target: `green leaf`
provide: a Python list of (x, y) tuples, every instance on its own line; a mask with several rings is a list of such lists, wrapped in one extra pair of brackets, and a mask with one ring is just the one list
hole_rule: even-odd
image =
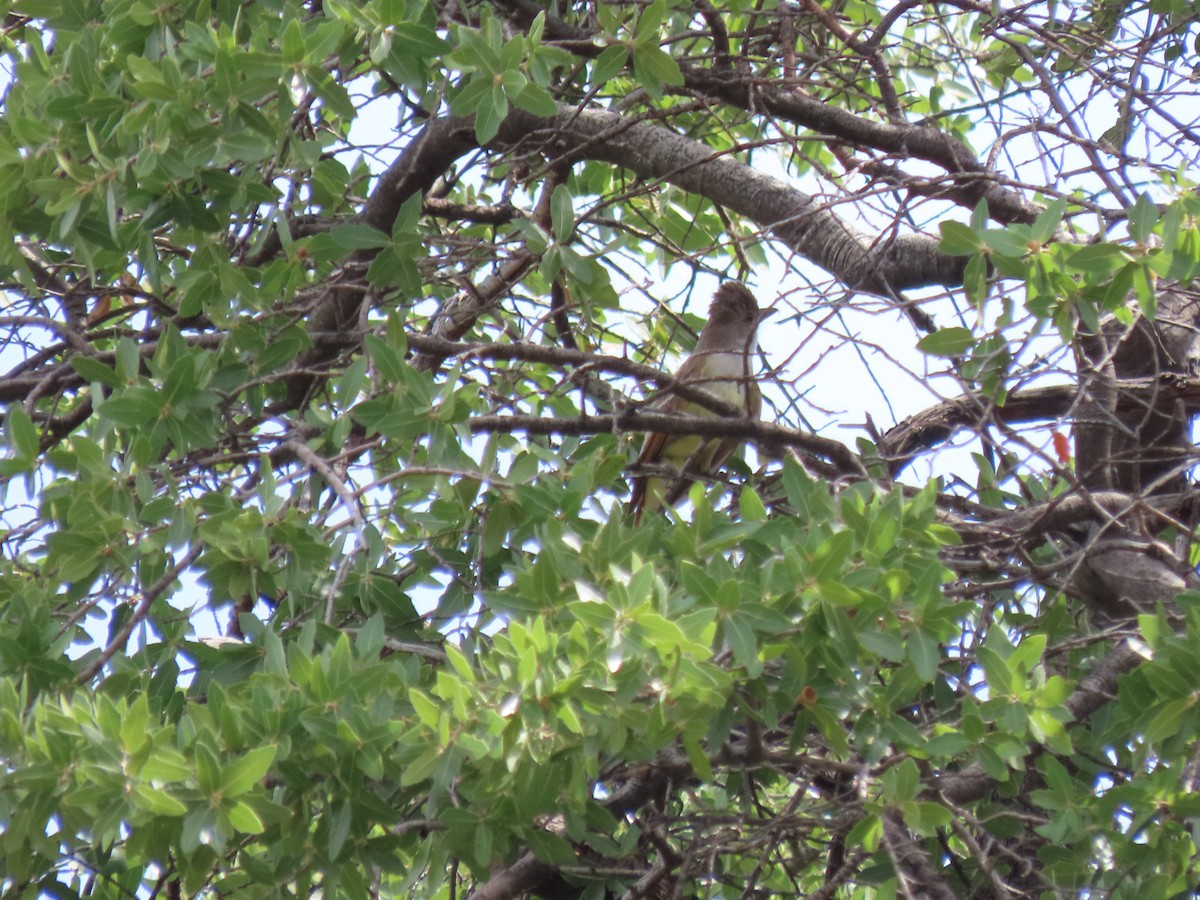
[(1154, 276), (1147, 265), (1139, 265), (1133, 269), (1133, 289), (1140, 311), (1147, 320), (1154, 321), (1157, 317), (1157, 295)]
[(413, 56), (423, 58), (432, 58), (447, 52), (451, 45), (439, 36), (437, 30), (428, 23), (413, 21), (398, 21), (390, 25), (394, 50)]
[(303, 29), (298, 18), (292, 18), (284, 28), (282, 39), (282, 59), (286, 64), (293, 65), (304, 61), (305, 51), (305, 39)]
[(637, 80), (651, 97), (657, 100), (663, 97), (662, 86), (667, 85), (679, 86), (685, 83), (677, 62), (668, 54), (655, 46), (635, 46), (633, 50), (634, 73)]
[(982, 309), (987, 296), (988, 288), (988, 266), (984, 254), (976, 254), (968, 262), (964, 271), (963, 282), (964, 291), (968, 299), (976, 309)]
[(661, 650), (666, 650), (686, 643), (686, 637), (676, 624), (659, 614), (651, 612), (643, 612), (638, 615), (635, 620), (638, 630), (643, 633), (649, 644)]
[(915, 799), (920, 787), (920, 774), (915, 762), (911, 759), (905, 758), (897, 764), (887, 769), (883, 774), (880, 782), (882, 793), (891, 806)]
[(172, 817), (179, 817), (184, 815), (188, 808), (184, 803), (163, 789), (144, 784), (136, 784), (133, 789), (133, 802), (139, 807), (157, 815)]
[(1152, 744), (1157, 744), (1179, 733), (1181, 722), (1197, 704), (1191, 696), (1180, 699), (1169, 701), (1162, 705), (1155, 714), (1145, 730), (1145, 739)]
[(330, 820), (328, 838), (328, 854), (330, 859), (336, 860), (340, 857), (353, 822), (353, 806), (347, 800), (337, 804)]
[(685, 735), (682, 740), (689, 762), (696, 774), (702, 782), (711, 782), (714, 778), (713, 770), (707, 754), (697, 740)]
[(761, 664), (758, 658), (758, 649), (757, 642), (747, 619), (741, 616), (735, 615), (724, 620), (723, 625), (724, 634), (736, 661), (752, 674), (757, 674), (761, 669)]
[(1047, 244), (1055, 235), (1067, 208), (1067, 198), (1058, 198), (1050, 203), (1039, 215), (1031, 227), (1031, 235), (1033, 240), (1040, 244)]
[(577, 856), (574, 849), (570, 843), (557, 835), (539, 830), (528, 830), (525, 835), (530, 849), (538, 859), (556, 866), (569, 866), (577, 863)]
[(1068, 265), (1078, 271), (1102, 274), (1118, 269), (1132, 260), (1132, 256), (1123, 248), (1118, 245), (1110, 243), (1099, 243), (1078, 248), (1069, 256)]
[(371, 263), (366, 276), (371, 284), (385, 289), (416, 293), (421, 290), (421, 280), (419, 271), (414, 261), (414, 254), (410, 251), (401, 250), (398, 246), (390, 246), (382, 250)]
[(491, 91), (494, 84), (491, 78), (480, 75), (471, 78), (456, 91), (451, 94), (451, 110), (456, 115), (467, 115), (475, 112), (485, 103), (490, 104)]
[(208, 747), (202, 744), (198, 744), (195, 749), (196, 775), (199, 789), (204, 794), (211, 797), (220, 789), (220, 778), (221, 772), (219, 764), (216, 758)]
[(1040, 665), (1048, 643), (1047, 634), (1028, 634), (1012, 652), (1007, 661), (1008, 668), (1014, 675), (1021, 679), (1028, 677), (1031, 672)]
[(70, 360), (72, 368), (82, 377), (90, 382), (103, 384), (111, 388), (122, 386), (122, 381), (113, 369), (93, 357), (80, 355), (73, 355)]
[(246, 803), (240, 801), (231, 805), (226, 811), (230, 824), (239, 832), (250, 834), (260, 834), (265, 831), (266, 826), (256, 811)]
[(762, 500), (753, 487), (747, 485), (742, 488), (739, 494), (739, 513), (743, 522), (765, 522), (768, 518), (768, 512)]
[(164, 748), (156, 748), (138, 772), (139, 776), (150, 781), (161, 782), (181, 782), (192, 776), (192, 768), (184, 757), (175, 751)]
[(161, 392), (146, 386), (135, 386), (126, 389), (105, 401), (100, 408), (100, 415), (120, 425), (131, 428), (140, 428), (157, 421), (163, 411), (165, 401)]
[(423, 692), (418, 690), (409, 691), (409, 700), (420, 721), (429, 728), (436, 728), (441, 717), (441, 708)]
[(94, 573), (99, 567), (103, 549), (107, 547), (107, 542), (102, 534), (71, 531), (59, 531), (50, 534), (45, 540), (50, 551), (48, 563), (52, 570), (57, 570), (58, 578), (67, 583), (81, 581)]
[(1070, 738), (1062, 721), (1049, 711), (1042, 709), (1034, 709), (1030, 711), (1029, 720), (1030, 731), (1035, 739), (1049, 746), (1057, 752), (1069, 754), (1074, 752)]
[(846, 837), (846, 847), (861, 847), (869, 852), (874, 852), (883, 836), (882, 820), (876, 815), (867, 815), (862, 818), (851, 828)]
[(920, 339), (917, 346), (922, 352), (932, 355), (944, 357), (952, 357), (959, 356), (971, 346), (974, 341), (973, 333), (965, 327), (955, 326), (941, 329)]
[(278, 752), (278, 746), (272, 744), (252, 749), (239, 759), (223, 768), (220, 782), (223, 795), (227, 798), (237, 797), (249, 791), (264, 778)]
[(5, 421), (5, 429), (8, 442), (16, 458), (27, 460), (34, 460), (40, 454), (40, 440), (38, 431), (32, 420), (20, 404), (13, 404), (9, 408)]
[(257, 373), (266, 374), (279, 372), (303, 351), (311, 348), (312, 343), (306, 331), (296, 327), (292, 327), (276, 333), (271, 342), (255, 357), (253, 368)]
[(457, 647), (451, 643), (446, 643), (443, 648), (448, 660), (457, 673), (468, 683), (475, 683), (477, 679), (476, 674), (467, 659)]
[(892, 662), (901, 662), (905, 657), (906, 653), (904, 645), (898, 637), (885, 632), (866, 630), (858, 634), (859, 641), (870, 651), (883, 658)]
[(555, 189), (551, 197), (551, 216), (555, 239), (561, 243), (565, 243), (570, 239), (575, 225), (574, 212), (571, 192), (565, 184), (559, 184)]
[(398, 349), (393, 347), (384, 339), (376, 335), (369, 334), (364, 337), (364, 344), (376, 368), (385, 381), (390, 384), (403, 384), (408, 380), (409, 366), (403, 356), (403, 348)]
[[(507, 97), (515, 97), (521, 94), (525, 89), (529, 83), (527, 78), (518, 70), (512, 69), (505, 72), (500, 81)], [(517, 46), (514, 42), (513, 46)]]
[(1005, 229), (988, 229), (983, 234), (983, 240), (989, 250), (998, 255), (1013, 258), (1022, 258), (1030, 252), (1030, 237), (1017, 231), (1017, 226), (1011, 226)]
[(952, 818), (951, 811), (941, 804), (930, 802), (918, 802), (906, 807), (904, 817), (906, 823), (922, 834), (934, 834), (939, 830), (947, 827), (951, 824)]
[(615, 44), (606, 49), (593, 61), (590, 80), (593, 85), (604, 85), (611, 81), (624, 67), (629, 55), (629, 50), (624, 44)]
[(117, 341), (116, 352), (116, 371), (123, 383), (129, 384), (134, 382), (138, 377), (141, 364), (141, 354), (137, 344), (127, 336), (123, 336)]
[(1133, 290), (1136, 269), (1143, 268), (1136, 262), (1131, 261), (1122, 266), (1117, 272), (1105, 293), (1101, 306), (1107, 311), (1124, 310), (1128, 299)]
[(928, 741), (925, 746), (926, 751), (932, 756), (951, 758), (957, 757), (969, 749), (970, 743), (966, 736), (960, 733), (946, 733), (935, 736)]
[(908, 656), (913, 665), (918, 677), (926, 683), (930, 683), (936, 678), (940, 659), (940, 652), (937, 641), (930, 635), (923, 631), (917, 631), (910, 636), (907, 646)]
[(562, 703), (557, 706), (556, 711), (559, 721), (574, 734), (580, 735), (584, 733), (583, 727), (574, 709), (570, 703)]
[(976, 253), (984, 248), (985, 244), (979, 233), (969, 226), (952, 220), (939, 222), (941, 237), (939, 244), (939, 251), (952, 255), (968, 255)]
[(1136, 243), (1144, 245), (1150, 242), (1154, 227), (1158, 223), (1159, 214), (1158, 209), (1147, 193), (1142, 193), (1138, 197), (1134, 205), (1129, 212), (1128, 225), (1130, 236)]
[(489, 27), (495, 20), (493, 19), (485, 23), (485, 30), (481, 31), (462, 26), (455, 27), (453, 31), (461, 46), (461, 50), (454, 53), (454, 59), (466, 66), (483, 69), (490, 75), (502, 74), (505, 68), (499, 56), (500, 44), (500, 35), (493, 29)]
[(438, 746), (433, 746), (426, 750), (416, 759), (403, 767), (400, 777), (400, 783), (402, 787), (406, 787), (422, 783), (430, 776), (442, 761), (445, 752)]
[(510, 92), (509, 97), (513, 104), (519, 108), (538, 116), (549, 118), (555, 116), (560, 109), (550, 93), (535, 83), (529, 82), (524, 88), (514, 95)]
[(354, 251), (364, 249), (377, 249), (387, 246), (390, 241), (389, 236), (383, 232), (369, 226), (360, 224), (342, 224), (334, 227), (330, 232), (330, 237), (337, 246), (348, 251)]
[(638, 42), (658, 44), (660, 36), (660, 31), (666, 10), (665, 0), (657, 0), (647, 6), (640, 17), (635, 30), (635, 38)]
[(495, 137), (499, 130), (500, 126), (508, 113), (508, 102), (504, 89), (501, 85), (493, 85), (488, 96), (480, 102), (476, 113), (475, 128), (476, 138), (481, 145), (485, 145)]
[(843, 530), (834, 533), (819, 544), (813, 553), (810, 574), (815, 579), (822, 582), (828, 582), (831, 587), (838, 587), (856, 600), (858, 596), (843, 582), (843, 576), (848, 562), (855, 551), (857, 544), (857, 539), (853, 531)]
[(142, 748), (149, 738), (147, 728), (150, 721), (150, 714), (147, 694), (141, 693), (131, 704), (123, 717), (121, 725), (121, 743), (128, 754), (135, 754)]

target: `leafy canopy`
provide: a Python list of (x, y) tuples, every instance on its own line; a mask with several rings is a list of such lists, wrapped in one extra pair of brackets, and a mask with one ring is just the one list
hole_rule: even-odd
[[(1172, 492), (1093, 475), (1081, 460), (1103, 441), (1077, 428), (1074, 466), (1062, 422), (1121, 422), (1129, 404), (1082, 415), (1109, 384), (1185, 423), (1199, 396), (1182, 355), (1130, 386), (1124, 356), (1096, 343), (1113, 322), (1161, 336), (1200, 266), (1190, 74), (1195, 22), (1187, 3), (1010, 6), (975, 3), (636, 3), (20, 0), (7, 5), (0, 43), (6, 81), (0, 128), (3, 456), (0, 460), (0, 890), (11, 896), (564, 896), (1182, 896), (1196, 885), (1197, 593), (1171, 591), (1108, 631), (1082, 607), (1069, 519), (1107, 519), (1176, 558), (1175, 579), (1194, 567), (1189, 514)], [(733, 277), (785, 312), (764, 336), (769, 421), (664, 421), (651, 404), (694, 339), (713, 286)], [(650, 427), (740, 436), (756, 447), (680, 507), (633, 528), (619, 506), (640, 433)]]

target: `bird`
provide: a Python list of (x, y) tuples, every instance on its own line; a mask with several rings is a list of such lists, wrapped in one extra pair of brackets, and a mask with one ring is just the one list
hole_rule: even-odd
[[(727, 402), (741, 407), (749, 418), (758, 419), (761, 411), (761, 392), (751, 371), (751, 355), (755, 350), (758, 327), (763, 320), (775, 312), (774, 308), (760, 309), (752, 292), (740, 282), (725, 282), (716, 289), (709, 311), (709, 317), (700, 334), (695, 348), (676, 373), (675, 382), (707, 391)], [(697, 435), (670, 435), (651, 431), (646, 435), (635, 467), (669, 464), (680, 473), (670, 481), (659, 475), (641, 474), (634, 477), (629, 509), (636, 523), (640, 523), (646, 510), (652, 510), (663, 504), (674, 505), (682, 498), (692, 480), (713, 474), (741, 442), (739, 438), (704, 437)], [(673, 393), (667, 393), (649, 407), (657, 412), (716, 417), (716, 412)]]

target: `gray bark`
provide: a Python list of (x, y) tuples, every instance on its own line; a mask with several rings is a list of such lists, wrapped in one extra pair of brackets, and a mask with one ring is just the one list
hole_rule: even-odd
[(889, 296), (898, 291), (930, 285), (960, 285), (966, 259), (939, 253), (935, 239), (921, 235), (906, 235), (891, 241), (860, 233), (815, 198), (732, 157), (723, 156), (706, 145), (656, 124), (633, 120), (605, 110), (563, 107), (557, 116), (545, 119), (515, 109), (505, 121), (496, 140), (503, 145), (544, 149), (568, 159), (591, 159), (613, 163), (648, 179), (658, 179), (707, 198), (758, 223), (794, 251), (832, 274), (850, 288)]
[[(1127, 326), (1110, 319), (1105, 322), (1099, 334), (1081, 336), (1077, 358), (1083, 400), (1076, 415), (1076, 468), (1081, 482), (1091, 490), (1116, 490), (1135, 495), (1163, 493), (1182, 490), (1192, 458), (1189, 411), (1168, 388), (1192, 374), (1200, 357), (1200, 299), (1195, 292), (1174, 286), (1160, 292), (1158, 316), (1153, 323), (1140, 316)], [(1132, 381), (1162, 388), (1131, 393), (1123, 389), (1123, 383)]]

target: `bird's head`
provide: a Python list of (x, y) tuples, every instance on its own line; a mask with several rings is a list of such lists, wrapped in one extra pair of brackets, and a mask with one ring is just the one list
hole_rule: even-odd
[(760, 309), (752, 292), (743, 284), (736, 282), (724, 282), (715, 292), (704, 331), (708, 332), (716, 330), (747, 340), (754, 335), (760, 323), (775, 312), (774, 308)]

